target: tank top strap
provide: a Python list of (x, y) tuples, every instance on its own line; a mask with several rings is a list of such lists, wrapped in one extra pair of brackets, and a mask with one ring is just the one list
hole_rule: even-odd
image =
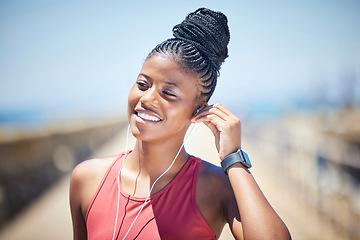
[[(113, 233), (117, 210), (117, 204), (119, 204), (119, 209), (118, 214), (119, 220), (116, 230), (120, 240), (122, 239), (126, 232), (129, 231), (128, 239), (144, 239), (148, 240), (163, 239), (181, 240), (182, 239), (217, 239), (211, 230), (209, 226), (198, 210), (196, 203), (196, 188), (197, 180), (202, 160), (191, 155), (179, 172), (168, 185), (158, 192), (152, 195), (149, 202), (144, 205), (144, 199), (121, 195), (119, 203), (118, 201), (117, 174), (120, 168), (125, 154), (121, 154), (109, 168), (102, 181), (97, 191), (87, 212), (86, 222), (89, 240), (106, 239), (110, 239)], [(130, 227), (142, 207), (143, 209), (132, 227)]]
[(86, 212), (85, 221), (86, 222), (88, 218), (89, 213), (94, 203), (94, 202), (103, 186), (106, 180), (109, 176), (111, 171), (117, 163), (121, 160), (120, 162), (124, 161), (124, 159), (121, 159), (126, 155), (127, 155), (132, 151), (127, 151), (129, 152), (124, 152), (119, 154), (107, 170), (100, 183), (92, 199)]

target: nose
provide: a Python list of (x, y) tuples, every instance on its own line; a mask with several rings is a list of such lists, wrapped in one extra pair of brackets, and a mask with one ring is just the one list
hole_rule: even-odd
[(159, 106), (159, 102), (158, 97), (159, 97), (155, 87), (153, 85), (152, 87), (148, 89), (148, 90), (144, 92), (143, 96), (141, 97), (139, 101), (146, 106), (153, 108), (158, 108)]

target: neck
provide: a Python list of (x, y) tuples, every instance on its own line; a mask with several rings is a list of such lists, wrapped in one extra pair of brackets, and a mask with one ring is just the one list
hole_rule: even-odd
[[(150, 188), (157, 178), (163, 174), (170, 166), (171, 167), (155, 186), (152, 192), (154, 193), (159, 191), (171, 181), (181, 169), (189, 157), (184, 148), (182, 147), (185, 134), (185, 132), (179, 135), (171, 137), (161, 141), (144, 141), (137, 139), (134, 149), (128, 156), (124, 166), (127, 171), (122, 171), (121, 178), (122, 185), (126, 192), (133, 193), (132, 196), (147, 196)], [(175, 158), (178, 152), (179, 153), (173, 165), (171, 165)]]
[(180, 138), (168, 139), (166, 141), (156, 142), (150, 142), (139, 140), (137, 139), (133, 152), (131, 154), (131, 160), (127, 162), (129, 162), (129, 169), (135, 171), (139, 171), (143, 174), (149, 175), (151, 177), (159, 176), (170, 166), (179, 151), (179, 153), (174, 164), (169, 171), (177, 173), (185, 163), (189, 156), (185, 150), (182, 146), (185, 133)]

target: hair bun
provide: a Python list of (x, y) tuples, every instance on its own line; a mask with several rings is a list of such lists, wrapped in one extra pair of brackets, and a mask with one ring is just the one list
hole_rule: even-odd
[(221, 65), (228, 56), (228, 50), (227, 46), (229, 42), (230, 36), (229, 29), (227, 23), (227, 18), (224, 14), (220, 12), (216, 12), (209, 9), (204, 8), (200, 8), (194, 12), (187, 15), (184, 21), (173, 28), (173, 33), (174, 37), (191, 43), (195, 45), (211, 62), (213, 62), (217, 70), (219, 70)]

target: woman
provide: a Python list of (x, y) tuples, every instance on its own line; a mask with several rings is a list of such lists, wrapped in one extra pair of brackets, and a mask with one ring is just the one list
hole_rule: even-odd
[[(70, 191), (70, 201), (75, 239), (217, 239), (226, 223), (230, 225), (233, 234), (236, 239), (291, 239), (290, 234), (285, 225), (269, 204), (254, 180), (248, 168), (250, 164), (241, 149), (241, 131), (240, 120), (221, 104), (206, 105), (214, 90), (220, 67), (228, 55), (227, 46), (230, 38), (226, 16), (221, 13), (202, 8), (187, 16), (182, 23), (175, 26), (173, 30), (174, 38), (165, 41), (154, 48), (146, 59), (128, 98), (128, 115), (131, 132), (137, 139), (133, 150), (115, 157), (88, 160), (77, 166), (72, 175)], [(215, 137), (216, 145), (223, 169), (188, 154), (183, 147), (184, 137), (191, 123), (203, 123), (210, 128)]]

